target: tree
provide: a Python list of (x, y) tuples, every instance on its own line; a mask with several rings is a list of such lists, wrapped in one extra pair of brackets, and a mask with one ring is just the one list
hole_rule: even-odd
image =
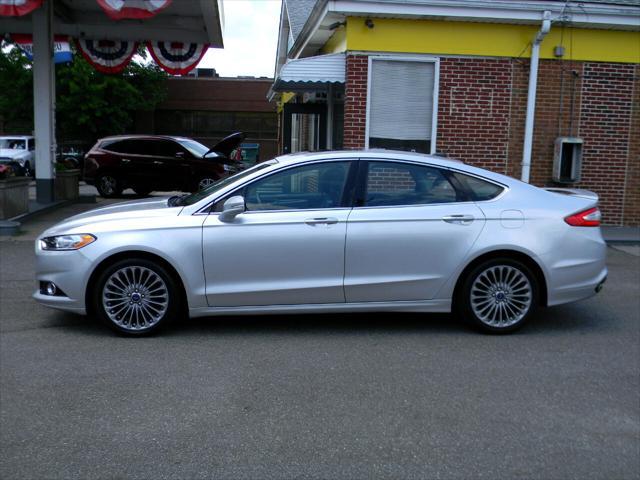
[(15, 133), (30, 133), (33, 129), (33, 81), (30, 63), (18, 48), (6, 48), (3, 41), (0, 46), (0, 132), (5, 130)]
[[(146, 64), (133, 61), (121, 74), (107, 75), (97, 71), (77, 52), (72, 63), (56, 65), (56, 125), (58, 143), (68, 140), (90, 143), (103, 136), (130, 132), (133, 126), (136, 111), (151, 111), (167, 97), (166, 73), (151, 62)], [(16, 47), (9, 51), (5, 48), (0, 53), (0, 97), (0, 113), (8, 129), (15, 131), (15, 125), (28, 125), (28, 134), (33, 128), (33, 83), (30, 63)]]

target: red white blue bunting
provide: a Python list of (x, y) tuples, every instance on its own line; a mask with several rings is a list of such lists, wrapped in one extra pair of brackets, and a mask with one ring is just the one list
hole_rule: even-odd
[(98, 3), (110, 18), (117, 20), (124, 19), (141, 19), (153, 17), (159, 12), (167, 7), (171, 4), (172, 0), (97, 0)]
[(43, 0), (0, 0), (0, 16), (22, 16), (28, 14), (42, 5)]
[(121, 72), (129, 63), (136, 52), (138, 46), (137, 42), (115, 40), (101, 40), (79, 39), (76, 42), (78, 48), (85, 59), (99, 71), (104, 73), (113, 74)]
[(195, 68), (206, 52), (208, 48), (208, 44), (185, 43), (179, 42), (147, 42), (147, 47), (152, 57), (159, 66), (168, 73), (174, 75), (185, 75)]
[[(73, 57), (68, 37), (63, 35), (54, 35), (54, 63), (67, 63), (72, 61)], [(12, 34), (11, 37), (16, 44), (25, 54), (29, 60), (33, 61), (33, 39), (31, 34)]]

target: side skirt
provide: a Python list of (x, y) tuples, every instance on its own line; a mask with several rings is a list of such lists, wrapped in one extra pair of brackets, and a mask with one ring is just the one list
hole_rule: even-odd
[(209, 316), (228, 315), (249, 315), (290, 314), (321, 313), (372, 312), (421, 312), (446, 313), (451, 311), (451, 299), (436, 299), (438, 300), (417, 301), (379, 302), (345, 303), (321, 304), (286, 305), (250, 306), (228, 307), (206, 307), (189, 309), (189, 314), (192, 318)]

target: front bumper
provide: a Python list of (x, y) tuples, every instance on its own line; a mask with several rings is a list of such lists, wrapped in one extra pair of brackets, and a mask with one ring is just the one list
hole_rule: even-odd
[[(37, 289), (32, 296), (36, 301), (48, 307), (80, 314), (86, 314), (86, 289), (88, 277), (92, 263), (80, 250), (70, 251), (43, 251), (36, 245), (36, 279)], [(58, 296), (46, 295), (40, 291), (40, 282), (53, 282), (66, 296)]]

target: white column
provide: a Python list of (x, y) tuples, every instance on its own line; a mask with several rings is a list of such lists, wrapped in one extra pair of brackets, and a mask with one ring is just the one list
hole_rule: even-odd
[(53, 34), (53, 0), (43, 2), (41, 7), (32, 12), (33, 32), (33, 69), (34, 91), (34, 121), (36, 145), (35, 153), (36, 159), (36, 198), (39, 203), (49, 203), (54, 201), (54, 188), (55, 170), (54, 166), (55, 152), (55, 88)]
[(330, 82), (327, 87), (327, 114), (326, 137), (326, 150), (333, 150), (333, 127), (334, 105), (333, 85)]

